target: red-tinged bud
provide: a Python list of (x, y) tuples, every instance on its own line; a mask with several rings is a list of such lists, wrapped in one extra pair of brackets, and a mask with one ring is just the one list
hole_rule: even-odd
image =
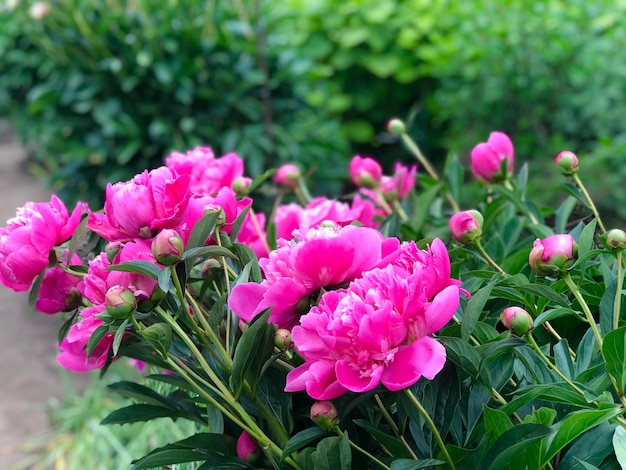
[(508, 307), (501, 312), (500, 319), (504, 326), (518, 336), (523, 336), (529, 332), (534, 328), (533, 320), (530, 314), (525, 310), (519, 307)]
[(351, 178), (356, 186), (370, 189), (374, 189), (380, 185), (382, 177), (382, 169), (378, 162), (372, 158), (368, 157), (361, 157), (357, 155), (352, 158), (349, 167)]
[(184, 252), (184, 244), (182, 238), (175, 229), (164, 229), (156, 235), (152, 242), (152, 252), (157, 262), (165, 266), (169, 266), (178, 262)]
[(71, 311), (76, 309), (82, 305), (82, 301), (83, 299), (82, 295), (79, 290), (74, 286), (70, 291), (68, 295), (65, 300), (65, 303), (67, 307), (65, 311)]
[(280, 166), (276, 172), (273, 177), (274, 182), (289, 188), (293, 189), (297, 187), (299, 183), (301, 177), (301, 173), (299, 169), (296, 165), (292, 164), (285, 164)]
[(604, 237), (606, 246), (608, 249), (615, 252), (624, 250), (626, 247), (626, 232), (620, 229), (612, 229), (606, 233)]
[(565, 174), (570, 174), (574, 173), (578, 171), (578, 158), (573, 152), (569, 151), (562, 151), (555, 157), (554, 162), (563, 170)]
[(329, 430), (338, 425), (339, 422), (338, 413), (334, 405), (329, 401), (318, 401), (313, 404), (310, 410), (310, 418), (317, 426), (324, 430)]
[(281, 328), (276, 331), (274, 335), (274, 340), (276, 347), (282, 350), (286, 350), (291, 348), (293, 344), (292, 336), (290, 331), (286, 329)]
[(137, 309), (137, 301), (132, 291), (125, 287), (120, 285), (116, 285), (108, 289), (105, 295), (106, 310), (113, 318), (120, 319), (126, 319)]
[(456, 212), (449, 220), (449, 227), (452, 235), (460, 244), (467, 244), (472, 242), (479, 238), (482, 234), (482, 228), (484, 219), (481, 213), (475, 210)]
[(405, 123), (401, 120), (397, 118), (392, 118), (394, 119), (389, 120), (387, 124), (387, 128), (388, 132), (395, 136), (400, 137), (406, 133), (406, 127)]
[(553, 276), (557, 277), (567, 271), (574, 263), (577, 257), (578, 252), (578, 248), (572, 236), (567, 234), (559, 234), (544, 238), (543, 240), (537, 239), (534, 244), (529, 256), (529, 263), (531, 267), (537, 274), (545, 276)]
[(239, 437), (236, 446), (236, 450), (238, 457), (245, 461), (249, 463), (254, 463), (258, 460), (261, 455), (261, 449), (257, 442), (253, 440), (251, 436), (244, 430)]

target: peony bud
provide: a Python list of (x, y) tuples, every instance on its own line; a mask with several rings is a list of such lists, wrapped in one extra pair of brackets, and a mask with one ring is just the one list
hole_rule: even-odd
[(284, 164), (278, 168), (273, 178), (274, 182), (292, 189), (297, 187), (299, 181), (301, 177), (301, 173), (299, 169), (296, 165), (292, 164)]
[(349, 167), (351, 178), (356, 186), (371, 189), (377, 188), (380, 184), (382, 176), (382, 169), (378, 162), (372, 158), (368, 157), (361, 157), (357, 155), (352, 158)]
[(477, 210), (469, 210), (455, 213), (449, 220), (449, 227), (453, 237), (461, 244), (468, 244), (479, 238), (482, 234), (483, 216)]
[(333, 404), (329, 401), (317, 401), (312, 406), (310, 410), (310, 418), (317, 426), (326, 431), (331, 429), (339, 424), (338, 413)]
[(274, 335), (274, 340), (276, 347), (282, 350), (286, 350), (293, 346), (293, 342), (291, 333), (288, 329), (281, 328), (276, 331)]
[(105, 295), (106, 310), (113, 318), (120, 319), (124, 319), (129, 317), (134, 312), (137, 307), (137, 301), (132, 291), (125, 287), (120, 285), (115, 285), (108, 289)]
[(106, 255), (107, 259), (110, 263), (113, 263), (116, 256), (120, 252), (124, 245), (124, 242), (114, 241), (106, 244), (104, 248), (104, 251)]
[(41, 20), (46, 17), (49, 13), (51, 9), (50, 4), (46, 2), (40, 1), (33, 3), (29, 9), (28, 13), (31, 18), (35, 20)]
[(390, 120), (387, 124), (387, 128), (388, 132), (395, 136), (400, 137), (406, 133), (406, 126), (404, 122), (397, 118), (395, 118)]
[(152, 253), (157, 262), (165, 266), (169, 266), (178, 262), (184, 252), (184, 244), (182, 238), (176, 230), (172, 229), (164, 229), (156, 235), (152, 242)]
[(571, 174), (578, 171), (578, 158), (573, 152), (569, 151), (562, 151), (555, 157), (554, 161), (559, 167), (563, 169), (566, 174)]
[(226, 224), (227, 220), (226, 215), (222, 207), (218, 205), (212, 204), (207, 204), (204, 209), (203, 215), (207, 215), (217, 213), (218, 215), (215, 223), (217, 227), (222, 227)]
[(620, 251), (626, 249), (626, 232), (620, 229), (612, 229), (605, 234), (606, 246), (609, 250), (614, 251)]
[(492, 132), (487, 142), (480, 143), (474, 147), (471, 153), (471, 169), (473, 174), (479, 181), (496, 182), (501, 182), (507, 180), (512, 175), (514, 167), (514, 150), (513, 145), (509, 137), (505, 134), (501, 132)]
[(257, 442), (253, 440), (251, 436), (244, 430), (237, 440), (236, 446), (236, 450), (238, 457), (245, 461), (249, 463), (253, 463), (257, 461), (261, 455), (261, 449)]
[(542, 240), (536, 239), (529, 256), (529, 263), (531, 267), (537, 274), (547, 276), (557, 276), (567, 271), (573, 264), (577, 256), (578, 250), (577, 246), (572, 236), (567, 234), (560, 234), (547, 237)]
[(530, 314), (525, 310), (519, 307), (508, 307), (501, 312), (500, 319), (504, 326), (518, 336), (523, 336), (529, 332), (534, 328), (533, 320)]
[(232, 183), (232, 188), (238, 196), (244, 196), (248, 195), (250, 186), (253, 181), (249, 178), (241, 176), (234, 179)]

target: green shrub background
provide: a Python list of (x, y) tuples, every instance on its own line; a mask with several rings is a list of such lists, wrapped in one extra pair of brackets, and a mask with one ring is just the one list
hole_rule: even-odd
[(213, 1), (173, 0), (164, 2), (103, 0), (56, 0), (43, 20), (29, 18), (27, 1), (0, 13), (0, 114), (7, 115), (32, 154), (31, 167), (67, 200), (100, 201), (106, 182), (124, 180), (147, 167), (159, 166), (169, 152), (208, 144), (219, 154), (235, 150), (246, 160), (247, 170), (252, 176), (288, 160), (299, 163), (319, 189), (333, 196), (346, 184), (346, 164), (353, 154), (375, 155), (389, 170), (394, 160), (411, 158), (385, 130), (385, 121), (394, 115), (407, 120), (412, 136), (439, 167), (451, 151), (466, 163), (470, 148), (494, 130), (506, 131), (514, 140), (518, 162), (528, 160), (537, 192), (553, 198), (561, 179), (553, 178), (552, 157), (565, 148), (579, 153), (587, 184), (594, 189), (602, 211), (615, 220), (626, 217), (626, 197), (619, 188), (626, 174), (626, 90), (625, 1), (548, 0), (544, 2), (485, 0), (462, 2), (451, 0), (284, 0), (280, 2), (257, 0)]

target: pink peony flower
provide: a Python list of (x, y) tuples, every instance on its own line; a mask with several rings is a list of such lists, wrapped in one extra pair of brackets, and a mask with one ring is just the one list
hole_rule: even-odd
[(89, 221), (87, 227), (108, 241), (129, 240), (136, 238), (151, 238), (160, 230), (166, 228), (176, 228), (182, 221), (186, 214), (190, 195), (188, 175), (178, 175), (168, 168), (161, 167), (149, 172), (147, 170), (127, 182), (122, 182), (108, 185), (106, 189), (106, 199), (104, 207), (104, 214), (89, 212)]
[(384, 257), (388, 255), (398, 247), (398, 240), (393, 238), (385, 240), (380, 232), (365, 227), (347, 226), (342, 228), (326, 227), (296, 232), (296, 239), (291, 241), (281, 240), (279, 248), (271, 252), (268, 258), (259, 260), (266, 279), (260, 284), (251, 282), (237, 285), (233, 288), (229, 301), (230, 308), (243, 320), (250, 321), (266, 308), (273, 307), (268, 320), (282, 328), (290, 329), (298, 323), (299, 315), (309, 310), (309, 296), (316, 293), (320, 288), (341, 285), (358, 277), (365, 271), (377, 266)]
[(357, 155), (352, 158), (349, 167), (350, 173), (352, 180), (357, 187), (375, 188), (380, 184), (382, 176), (382, 169), (379, 163), (371, 157), (361, 157)]
[(49, 203), (28, 203), (24, 206), (17, 209), (16, 216), (8, 221), (6, 227), (0, 229), (0, 282), (15, 291), (24, 291), (29, 289), (34, 278), (43, 272), (49, 263), (50, 252), (55, 246), (59, 246), (71, 237), (79, 224), (84, 204), (79, 202), (70, 215), (62, 201), (57, 197), (53, 195)]
[[(482, 181), (495, 182), (505, 181), (513, 172), (514, 168), (514, 150), (513, 145), (509, 137), (505, 134), (501, 132), (492, 132), (487, 142), (480, 143), (474, 147), (471, 153), (471, 166), (472, 172), (477, 179)], [(504, 161), (506, 161), (506, 165), (504, 173), (502, 170)]]
[[(34, 307), (37, 311), (48, 314), (54, 314), (65, 311), (69, 311), (79, 307), (81, 303), (81, 295), (77, 288), (79, 282), (79, 278), (67, 273), (57, 266), (47, 270), (45, 274), (38, 292)], [(75, 265), (82, 265), (82, 261), (75, 253), (70, 264)]]
[(258, 258), (262, 258), (267, 257), (270, 251), (269, 247), (266, 241), (266, 236), (265, 227), (266, 221), (264, 213), (250, 212), (246, 215), (236, 239), (238, 243), (244, 244), (253, 250)]
[(401, 200), (408, 195), (415, 185), (417, 168), (415, 165), (409, 167), (405, 166), (400, 163), (396, 163), (394, 174), (391, 176), (384, 176), (381, 181), (381, 190), (388, 199), (395, 200), (393, 199)]
[(362, 277), (353, 281), (347, 289), (326, 292), (310, 312), (300, 318), (300, 325), (293, 328), (292, 335), (296, 349), (306, 362), (288, 374), (285, 391), (291, 392), (305, 389), (312, 398), (326, 400), (339, 396), (348, 391), (365, 392), (373, 389), (381, 383), (390, 390), (395, 391), (409, 387), (423, 376), (431, 380), (442, 368), (446, 360), (445, 348), (429, 335), (441, 329), (453, 317), (459, 302), (459, 281), (449, 278), (450, 268), (447, 251), (441, 240), (435, 240), (428, 251), (419, 250), (413, 242), (403, 244), (395, 257), (389, 257), (391, 264), (365, 272)]

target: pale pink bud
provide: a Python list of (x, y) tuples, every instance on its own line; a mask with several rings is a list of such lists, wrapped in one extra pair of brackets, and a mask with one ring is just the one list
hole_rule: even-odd
[(298, 183), (301, 177), (301, 173), (299, 169), (296, 165), (292, 164), (284, 164), (278, 168), (273, 178), (274, 182), (292, 189), (298, 186)]
[(289, 330), (282, 328), (276, 331), (274, 335), (274, 340), (276, 347), (282, 350), (287, 350), (293, 345), (293, 341), (291, 333)]
[(339, 424), (338, 413), (334, 405), (329, 401), (317, 401), (312, 406), (310, 410), (310, 418), (317, 426), (324, 430), (329, 430)]
[(504, 326), (518, 336), (523, 336), (534, 328), (533, 320), (530, 314), (525, 310), (519, 307), (508, 307), (501, 312), (500, 319)]
[(456, 212), (449, 220), (449, 227), (453, 237), (460, 243), (463, 244), (471, 243), (482, 235), (483, 216), (476, 210)]
[(381, 181), (382, 175), (382, 169), (378, 162), (372, 158), (368, 157), (362, 157), (357, 155), (352, 158), (349, 168), (351, 177), (356, 186), (372, 189), (378, 187)]
[(110, 263), (113, 263), (115, 258), (124, 246), (124, 243), (119, 241), (114, 241), (106, 244), (104, 248), (104, 251), (106, 255), (107, 259)]
[(46, 16), (47, 16), (51, 9), (50, 5), (46, 2), (35, 2), (29, 9), (29, 15), (32, 19), (37, 20), (42, 20)]
[(400, 137), (406, 133), (406, 127), (405, 123), (401, 120), (397, 118), (392, 118), (387, 124), (387, 128), (388, 132), (396, 136)]
[(563, 169), (566, 174), (570, 174), (578, 171), (578, 158), (573, 152), (569, 151), (562, 151), (555, 157), (554, 161), (559, 167)]
[(620, 229), (612, 229), (605, 234), (606, 246), (609, 250), (614, 251), (620, 251), (626, 249), (626, 232)]
[(184, 250), (183, 240), (177, 231), (173, 229), (164, 229), (156, 235), (152, 242), (152, 253), (157, 262), (165, 266), (169, 266), (174, 264), (180, 260)]
[(238, 457), (245, 461), (249, 463), (253, 463), (257, 461), (261, 454), (261, 449), (257, 442), (253, 440), (251, 436), (244, 430), (239, 437), (236, 444), (236, 450)]
[(133, 313), (137, 307), (137, 301), (132, 291), (121, 285), (115, 285), (108, 289), (105, 295), (106, 310), (113, 318), (122, 319), (128, 318)]
[(529, 263), (532, 269), (538, 274), (546, 276), (557, 276), (567, 271), (573, 264), (577, 256), (578, 250), (577, 246), (572, 236), (567, 234), (560, 234), (547, 237), (542, 240), (536, 239), (529, 256)]
[(232, 188), (238, 196), (245, 196), (249, 193), (249, 189), (252, 182), (253, 181), (249, 178), (241, 176), (234, 179), (232, 184)]
[(487, 142), (480, 143), (474, 147), (471, 153), (471, 166), (472, 172), (477, 179), (489, 182), (500, 182), (509, 178), (513, 172), (514, 166), (514, 150), (513, 145), (509, 137), (505, 134), (501, 132), (492, 132)]

